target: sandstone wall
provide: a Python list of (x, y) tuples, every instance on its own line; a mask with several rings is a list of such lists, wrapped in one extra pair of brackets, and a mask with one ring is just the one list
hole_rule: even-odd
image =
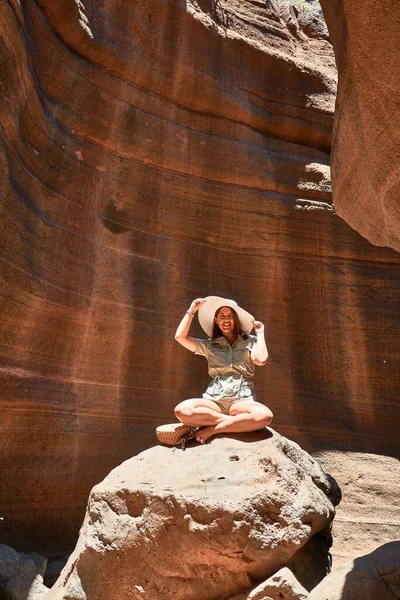
[(338, 214), (372, 243), (400, 250), (400, 177), (399, 173), (400, 151), (400, 115), (399, 111), (400, 95), (400, 72), (399, 67), (400, 39), (400, 6), (397, 2), (384, 4), (378, 0), (367, 0), (361, 4), (353, 0), (320, 0), (334, 47), (339, 74), (339, 81), (332, 151), (332, 180), (334, 204)]
[(207, 383), (205, 364), (172, 341), (176, 324), (194, 296), (213, 294), (232, 296), (265, 323), (271, 354), (270, 364), (256, 374), (259, 399), (273, 408), (276, 428), (310, 450), (330, 448), (393, 454), (398, 446), (396, 374), (399, 349), (397, 326), (400, 262), (394, 251), (371, 246), (337, 217), (330, 202), (329, 155), (336, 80), (332, 50), (315, 4), (238, 2), (154, 0), (149, 2), (47, 0), (11, 2), (0, 4), (1, 52), (1, 263), (1, 375), (2, 541), (18, 549), (62, 553), (73, 547), (90, 488), (125, 458), (155, 443), (154, 426), (171, 420), (173, 406), (183, 398), (199, 394)]
[(372, 551), (383, 544), (400, 539), (400, 520), (398, 508), (398, 501), (400, 490), (400, 461), (395, 457), (369, 453), (333, 451), (328, 450), (316, 453), (316, 457), (320, 464), (334, 474), (342, 489), (342, 500), (338, 507), (333, 526), (333, 545), (332, 550), (334, 570), (341, 567), (349, 561)]

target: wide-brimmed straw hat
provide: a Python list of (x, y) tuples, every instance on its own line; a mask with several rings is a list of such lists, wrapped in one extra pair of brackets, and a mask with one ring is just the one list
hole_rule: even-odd
[(249, 313), (240, 307), (234, 300), (216, 296), (207, 296), (198, 311), (199, 322), (203, 330), (211, 337), (212, 335), (215, 312), (220, 308), (226, 306), (235, 310), (239, 319), (239, 324), (241, 331), (249, 334), (253, 328), (254, 316)]

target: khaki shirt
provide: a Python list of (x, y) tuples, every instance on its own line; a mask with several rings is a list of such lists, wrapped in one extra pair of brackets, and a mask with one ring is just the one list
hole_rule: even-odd
[(232, 398), (248, 398), (254, 395), (254, 388), (252, 380), (255, 372), (255, 366), (251, 359), (251, 351), (257, 339), (256, 336), (248, 336), (244, 334), (239, 336), (232, 347), (223, 335), (213, 340), (207, 338), (206, 340), (195, 338), (196, 345), (195, 354), (205, 356), (208, 362), (208, 373), (212, 379), (203, 397), (209, 397), (213, 399)]

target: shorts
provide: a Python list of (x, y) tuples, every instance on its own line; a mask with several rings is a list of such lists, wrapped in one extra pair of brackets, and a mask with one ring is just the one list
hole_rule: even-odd
[(223, 414), (229, 414), (229, 410), (232, 405), (239, 400), (250, 401), (255, 401), (255, 391), (252, 381), (242, 376), (232, 375), (227, 376), (216, 376), (209, 384), (205, 393), (203, 393), (203, 398), (216, 402)]
[(211, 400), (217, 404), (220, 409), (222, 414), (228, 415), (229, 411), (233, 404), (239, 401), (243, 401), (254, 402), (254, 397), (237, 398), (221, 399), (217, 400), (211, 397), (206, 394), (203, 394), (203, 398)]

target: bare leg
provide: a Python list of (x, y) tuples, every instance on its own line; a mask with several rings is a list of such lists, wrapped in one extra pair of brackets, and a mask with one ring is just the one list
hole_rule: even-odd
[(227, 419), (230, 418), (229, 415), (222, 414), (220, 408), (215, 402), (201, 398), (194, 398), (182, 402), (175, 407), (175, 415), (183, 424), (193, 426), (199, 426), (216, 425), (223, 422)]
[(225, 433), (234, 433), (255, 431), (263, 428), (271, 423), (273, 415), (269, 408), (257, 402), (240, 401), (232, 405), (231, 414), (225, 416), (226, 418), (213, 425), (211, 425), (200, 431), (196, 437), (197, 441), (203, 443), (208, 439), (214, 435)]

